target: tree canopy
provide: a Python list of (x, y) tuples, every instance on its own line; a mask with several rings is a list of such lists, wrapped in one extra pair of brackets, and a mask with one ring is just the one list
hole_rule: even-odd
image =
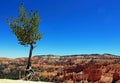
[(36, 40), (40, 40), (42, 36), (42, 35), (39, 31), (39, 26), (41, 19), (38, 14), (38, 11), (33, 12), (31, 9), (30, 13), (27, 13), (25, 9), (24, 10), (24, 6), (23, 3), (22, 3), (19, 8), (19, 14), (18, 18), (13, 18), (10, 20), (11, 19), (7, 19), (8, 22), (10, 27), (15, 35), (17, 36), (19, 43), (20, 44), (25, 46), (27, 45), (31, 45), (36, 44)]

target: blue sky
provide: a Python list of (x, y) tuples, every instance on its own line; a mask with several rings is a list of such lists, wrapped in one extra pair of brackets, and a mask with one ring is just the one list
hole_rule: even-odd
[(18, 15), (18, 6), (19, 8), (21, 2), (24, 2), (25, 7), (28, 12), (32, 9), (33, 10), (38, 10), (39, 14), (42, 18), (42, 20), (40, 24), (40, 30), (43, 34), (43, 36), (42, 40), (37, 42), (36, 47), (33, 51), (33, 55), (52, 54), (60, 55), (75, 54), (85, 54), (98, 53), (102, 54), (105, 53), (109, 53), (113, 54), (120, 55), (120, 1), (118, 0), (33, 0), (5, 0), (1, 0), (0, 7), (0, 36), (1, 40), (0, 41), (0, 57), (9, 57), (13, 58), (20, 57), (27, 57), (29, 52), (29, 47), (24, 47), (18, 44), (17, 38), (16, 37), (11, 31), (6, 21), (6, 18), (15, 17), (19, 16)]

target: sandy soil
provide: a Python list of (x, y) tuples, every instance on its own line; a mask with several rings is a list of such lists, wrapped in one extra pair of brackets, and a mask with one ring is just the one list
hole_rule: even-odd
[(4, 79), (0, 79), (0, 83), (53, 83), (51, 82), (43, 82), (37, 81), (39, 82), (29, 81), (17, 80)]

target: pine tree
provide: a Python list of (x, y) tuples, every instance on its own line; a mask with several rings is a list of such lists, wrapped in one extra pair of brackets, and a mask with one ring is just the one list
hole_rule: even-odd
[(38, 11), (33, 12), (32, 9), (28, 14), (27, 12), (24, 8), (24, 6), (22, 2), (19, 8), (19, 14), (17, 18), (15, 18), (7, 19), (7, 23), (8, 21), (9, 26), (12, 30), (13, 34), (15, 34), (18, 40), (20, 45), (26, 46), (30, 46), (29, 56), (27, 65), (26, 69), (29, 69), (31, 66), (31, 62), (32, 52), (34, 48), (34, 46), (36, 43), (36, 41), (41, 39), (42, 35), (39, 31), (39, 25), (41, 20), (38, 14)]

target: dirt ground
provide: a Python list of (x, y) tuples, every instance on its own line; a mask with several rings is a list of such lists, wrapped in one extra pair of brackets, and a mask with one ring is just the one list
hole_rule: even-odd
[[(50, 83), (50, 82), (40, 82), (39, 80), (38, 82), (34, 82), (34, 81), (23, 81), (23, 80), (10, 80), (10, 79), (0, 79), (0, 83)], [(52, 82), (51, 83), (52, 83)]]

